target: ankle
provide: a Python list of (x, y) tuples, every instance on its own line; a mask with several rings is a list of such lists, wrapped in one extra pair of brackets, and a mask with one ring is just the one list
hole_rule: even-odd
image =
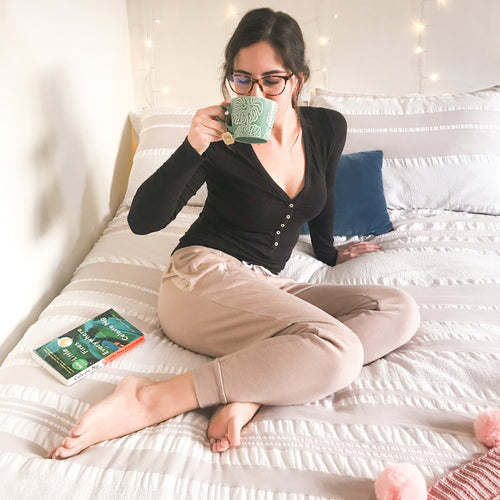
[(171, 418), (185, 412), (199, 407), (194, 390), (194, 384), (189, 372), (166, 380), (157, 382), (151, 381), (137, 387), (136, 397), (138, 402), (148, 418), (158, 422)]
[(152, 400), (152, 389), (157, 382), (149, 381), (149, 383), (140, 384), (136, 387), (135, 396), (137, 403), (147, 411), (151, 408)]

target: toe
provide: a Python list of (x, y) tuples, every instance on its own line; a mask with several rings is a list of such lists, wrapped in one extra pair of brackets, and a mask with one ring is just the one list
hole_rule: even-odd
[(226, 451), (230, 446), (230, 444), (226, 437), (223, 438), (215, 441), (211, 446), (211, 448), (212, 452), (216, 453), (220, 453)]
[(234, 420), (229, 421), (228, 430), (228, 438), (231, 445), (235, 446), (239, 446), (240, 444), (240, 432), (241, 428), (238, 425)]
[(58, 459), (63, 458), (62, 453), (62, 449), (65, 449), (60, 446), (58, 446), (51, 451), (50, 454), (49, 458), (54, 459)]
[(69, 434), (70, 436), (75, 437), (81, 436), (81, 435), (85, 433), (85, 428), (84, 423), (83, 423), (80, 421), (78, 421), (71, 430)]
[(82, 441), (80, 436), (74, 437), (70, 435), (63, 440), (60, 446), (61, 447), (70, 451), (76, 449), (81, 442)]
[(218, 444), (218, 451), (221, 452), (225, 451), (230, 447), (230, 443), (228, 439), (225, 437), (221, 439)]

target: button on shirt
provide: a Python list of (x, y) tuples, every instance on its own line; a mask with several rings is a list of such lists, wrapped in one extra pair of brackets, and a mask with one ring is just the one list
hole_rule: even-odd
[(220, 250), (248, 263), (263, 266), (274, 273), (279, 273), (287, 262), (298, 239), (301, 226), (308, 220), (313, 247), (317, 258), (330, 265), (335, 265), (336, 253), (333, 243), (333, 225), (334, 213), (333, 188), (337, 164), (345, 142), (346, 122), (339, 113), (321, 108), (301, 108), (301, 119), (306, 160), (304, 188), (292, 200), (267, 172), (258, 159), (251, 145), (236, 143), (228, 147), (221, 141), (212, 143), (203, 155), (199, 155), (186, 140), (162, 166), (140, 186), (133, 200), (128, 218), (130, 226), (135, 233), (144, 234), (162, 229), (172, 220), (203, 183), (207, 182), (208, 196), (201, 214), (181, 239), (176, 249), (194, 245), (202, 245)]

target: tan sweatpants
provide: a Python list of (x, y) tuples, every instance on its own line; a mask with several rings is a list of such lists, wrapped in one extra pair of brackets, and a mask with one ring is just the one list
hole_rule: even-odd
[(193, 369), (196, 396), (201, 407), (237, 401), (274, 405), (288, 405), (308, 403), (323, 398), (346, 386), (357, 377), (363, 365), (379, 358), (405, 343), (414, 335), (420, 320), (418, 309), (413, 299), (403, 291), (385, 286), (339, 286), (328, 284), (303, 284), (271, 274), (261, 267), (251, 267), (220, 251), (200, 246), (192, 246), (175, 251), (162, 278), (159, 296), (159, 318), (163, 331), (173, 341), (187, 349), (216, 358)]

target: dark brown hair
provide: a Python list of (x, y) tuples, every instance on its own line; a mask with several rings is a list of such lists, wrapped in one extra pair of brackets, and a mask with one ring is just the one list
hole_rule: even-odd
[(243, 16), (225, 49), (225, 62), (223, 66), (223, 77), (221, 86), (224, 97), (228, 96), (225, 80), (234, 70), (234, 59), (239, 51), (256, 43), (264, 41), (272, 45), (281, 57), (286, 68), (298, 78), (299, 82), (298, 92), (292, 98), (292, 104), (296, 109), (299, 94), (310, 75), (309, 67), (305, 59), (305, 45), (301, 29), (296, 21), (286, 13), (266, 8), (250, 10)]

